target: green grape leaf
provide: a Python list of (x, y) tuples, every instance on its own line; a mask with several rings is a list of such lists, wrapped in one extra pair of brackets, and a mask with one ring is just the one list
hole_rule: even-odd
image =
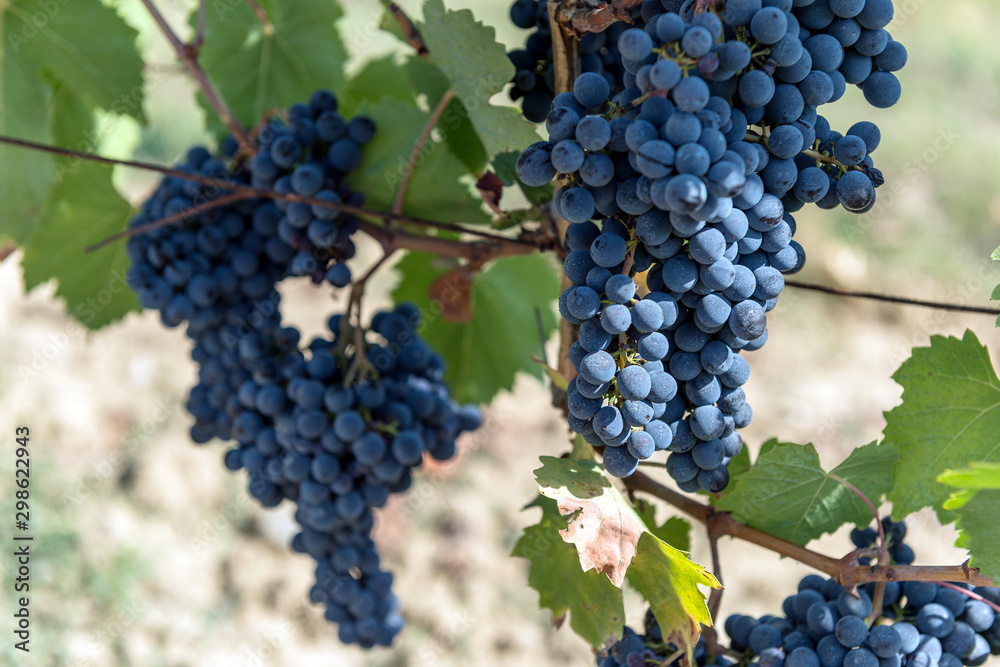
[[(100, 2), (49, 2), (39, 1), (7, 3), (8, 21), (13, 20), (17, 23), (38, 21), (42, 15), (48, 18), (38, 32), (38, 37), (26, 41), (25, 50), (32, 52), (39, 68), (76, 92), (88, 109), (99, 108), (143, 120), (143, 60), (136, 47), (137, 32), (125, 22), (114, 9)], [(56, 107), (53, 111), (57, 114), (61, 111)]]
[(424, 6), (424, 22), (418, 27), (434, 63), (444, 72), (460, 99), (484, 147), (488, 159), (501, 152), (523, 149), (539, 139), (534, 127), (524, 119), (517, 108), (510, 106), (494, 106), (488, 101), (514, 77), (515, 69), (506, 54), (506, 48), (496, 40), (495, 29), (478, 22), (470, 10), (445, 10), (443, 0), (428, 0)]
[(877, 506), (882, 496), (892, 488), (893, 467), (900, 457), (894, 446), (870, 444), (854, 450), (848, 458), (829, 473), (822, 469), (815, 448), (810, 444), (776, 443), (759, 456), (752, 469), (739, 477), (732, 491), (717, 504), (720, 510), (732, 512), (735, 518), (756, 528), (799, 544), (805, 544), (848, 523), (863, 525), (871, 521), (871, 512), (863, 501), (837, 478), (843, 479), (854, 485)]
[(979, 463), (973, 462), (966, 468), (946, 471), (938, 476), (938, 481), (955, 488), (969, 490), (1000, 489), (1000, 464)]
[[(42, 0), (11, 0), (0, 7), (0, 134), (43, 143), (52, 143), (49, 109), (57, 118), (63, 111), (52, 103), (51, 81), (60, 79), (80, 95), (90, 110), (97, 106), (142, 119), (142, 63), (135, 46), (135, 32), (124, 23), (114, 10), (98, 2), (53, 3)], [(41, 152), (5, 145), (0, 147), (0, 235), (24, 245), (31, 239), (56, 178), (51, 157)], [(73, 137), (71, 148), (93, 149), (91, 136), (81, 146), (81, 137)]]
[(538, 507), (543, 511), (539, 523), (526, 529), (515, 545), (512, 555), (530, 560), (528, 583), (539, 595), (539, 606), (552, 610), (554, 622), (558, 623), (568, 613), (571, 628), (594, 647), (600, 647), (605, 643), (619, 640), (622, 636), (625, 618), (622, 591), (611, 583), (608, 578), (593, 570), (585, 572), (579, 568), (576, 550), (561, 538), (560, 531), (566, 529), (566, 521), (559, 513), (554, 500), (540, 496), (524, 509)]
[[(36, 229), (39, 216), (55, 180), (53, 164), (49, 156), (41, 152), (7, 145), (0, 145), (0, 237), (7, 237), (20, 244), (28, 242)], [(47, 115), (40, 111), (48, 108), (52, 93), (39, 83), (10, 73), (11, 66), (5, 63), (2, 72), (3, 80), (0, 84), (0, 134), (43, 143), (50, 143)]]
[(629, 583), (638, 591), (649, 604), (660, 627), (665, 641), (687, 647), (689, 659), (693, 658), (693, 649), (699, 635), (701, 625), (712, 625), (712, 619), (699, 585), (711, 588), (721, 588), (715, 577), (701, 566), (691, 561), (685, 553), (671, 546), (650, 533), (640, 535), (637, 552), (627, 573)]
[(959, 536), (955, 545), (969, 550), (970, 554), (970, 564), (995, 581), (1000, 583), (1000, 534), (996, 529), (996, 513), (1000, 503), (1000, 464), (973, 463), (968, 468), (945, 471), (937, 480), (957, 490), (944, 504), (945, 509), (954, 512)]
[(510, 186), (521, 182), (517, 179), (516, 172), (516, 162), (521, 152), (514, 151), (501, 153), (494, 156), (493, 163), (493, 167), (495, 172), (505, 186)]
[(132, 212), (131, 207), (112, 186), (109, 168), (87, 165), (67, 172), (62, 181), (56, 185), (40, 218), (40, 228), (25, 248), (22, 262), (26, 287), (31, 288), (51, 278), (58, 280), (57, 296), (64, 298), (68, 311), (89, 328), (96, 329), (119, 319), (129, 312), (138, 309), (135, 293), (126, 285), (125, 274), (128, 265), (124, 240), (85, 255), (82, 249), (126, 228)]
[(998, 247), (991, 255), (991, 259), (994, 260), (1000, 261), (1000, 247)]
[[(125, 241), (119, 241), (89, 254), (82, 253), (84, 248), (126, 228), (132, 212), (131, 206), (121, 197), (112, 184), (112, 170), (106, 166), (60, 157), (54, 160), (58, 181), (39, 219), (39, 228), (24, 249), (22, 264), (26, 289), (31, 289), (53, 278), (58, 281), (56, 295), (64, 299), (69, 313), (89, 328), (97, 329), (119, 319), (129, 312), (138, 309), (135, 293), (127, 287), (125, 277), (128, 261), (125, 252)], [(67, 86), (57, 83), (52, 105), (60, 112), (52, 118), (52, 134), (57, 144), (72, 145), (83, 137), (94, 135), (94, 118), (85, 99)]]
[[(453, 98), (447, 105), (437, 125), (452, 152), (459, 158), (471, 173), (480, 174), (488, 162), (484, 146), (462, 102)], [(413, 86), (417, 92), (427, 96), (428, 107), (435, 108), (449, 88), (450, 83), (446, 75), (435, 65), (425, 58), (413, 57), (407, 61), (406, 69)]]
[(637, 499), (634, 506), (635, 510), (651, 533), (660, 539), (678, 549), (686, 552), (690, 550), (690, 524), (685, 520), (679, 517), (670, 517), (662, 525), (658, 525), (655, 516), (656, 506), (652, 503), (642, 499)]
[(356, 114), (359, 106), (364, 101), (377, 102), (384, 98), (394, 99), (411, 104), (415, 102), (416, 97), (405, 69), (392, 54), (381, 58), (370, 61), (337, 92), (340, 104), (339, 112), (347, 118)]
[[(531, 358), (542, 347), (542, 342), (525, 333), (538, 331), (535, 313), (536, 307), (541, 313), (546, 338), (555, 330), (557, 323), (551, 305), (558, 295), (559, 279), (552, 265), (544, 255), (534, 254), (497, 260), (476, 275), (471, 285), (472, 319), (464, 323), (449, 322), (441, 316), (442, 302), (434, 301), (427, 305), (420, 335), (445, 359), (447, 366), (446, 377), (458, 402), (487, 403), (502, 389), (510, 389), (519, 370), (541, 378), (543, 371)], [(430, 285), (446, 271), (435, 268), (433, 255), (410, 252), (399, 263), (400, 282), (393, 294), (394, 300), (427, 303)], [(437, 299), (450, 298), (447, 287)]]
[[(359, 111), (373, 119), (377, 127), (375, 139), (365, 146), (361, 165), (347, 176), (347, 183), (355, 190), (365, 194), (365, 207), (386, 211), (391, 210), (397, 192), (402, 182), (414, 147), (430, 115), (412, 105), (390, 99), (383, 99), (379, 102), (362, 104)], [(481, 198), (474, 196), (468, 185), (460, 180), (467, 173), (464, 165), (448, 150), (447, 145), (429, 139), (419, 154), (405, 195), (403, 212), (409, 215), (441, 222), (487, 223), (490, 218), (483, 212)]]
[[(125, 286), (124, 274), (128, 263), (123, 240), (92, 253), (84, 254), (81, 249), (125, 228), (132, 213), (131, 207), (116, 191), (111, 181), (112, 172), (108, 167), (59, 156), (54, 162), (59, 182), (53, 190), (40, 219), (39, 231), (25, 248), (23, 265), (26, 288), (30, 289), (52, 278), (58, 280), (57, 295), (65, 299), (68, 312), (89, 327), (96, 329), (120, 318), (137, 307), (135, 294)], [(57, 144), (71, 145), (86, 137), (94, 136), (94, 116), (83, 96), (60, 82), (54, 82), (53, 106), (61, 111), (51, 119), (53, 137)]]
[[(286, 107), (295, 102), (306, 102), (314, 91), (321, 88), (338, 91), (344, 82), (344, 65), (348, 57), (335, 24), (343, 14), (337, 0), (297, 0), (293, 3), (274, 0), (259, 0), (269, 20), (269, 26), (263, 26), (249, 3), (239, 2), (216, 3), (206, 14), (205, 37), (199, 60), (240, 122), (251, 128), (271, 109)], [(221, 125), (203, 98), (198, 96), (215, 130), (222, 130)]]
[(406, 37), (399, 23), (390, 10), (386, 9), (379, 18), (378, 28), (391, 34), (404, 44), (406, 43)]
[[(1000, 285), (998, 285), (993, 291), (991, 295), (991, 300), (1000, 300)], [(991, 259), (996, 260), (1000, 260), (1000, 248), (998, 248), (991, 257)], [(1000, 327), (1000, 317), (999, 315), (996, 321), (996, 326)]]
[(960, 541), (956, 544), (969, 550), (972, 566), (980, 568), (981, 573), (992, 578), (995, 583), (1000, 583), (1000, 534), (996, 529), (997, 508), (1000, 507), (1000, 490), (978, 490), (970, 499), (961, 506), (953, 510), (957, 516), (957, 526), (960, 532)]
[(887, 497), (893, 504), (893, 518), (900, 519), (925, 507), (935, 507), (943, 521), (948, 516), (942, 505), (949, 495), (949, 488), (936, 480), (946, 470), (963, 467), (970, 462), (1000, 462), (1000, 383), (987, 350), (970, 330), (963, 338), (932, 336), (929, 347), (915, 348), (893, 377), (903, 388), (902, 403), (885, 414), (884, 443), (895, 444), (903, 455), (895, 467), (895, 485)]
[(570, 458), (580, 460), (596, 460), (595, 450), (591, 444), (586, 441), (581, 435), (575, 435), (572, 441), (572, 450), (570, 454)]
[(622, 584), (627, 574), (629, 581), (650, 603), (666, 641), (691, 648), (699, 634), (700, 624), (711, 624), (711, 618), (699, 585), (716, 588), (720, 586), (712, 575), (688, 559), (685, 554), (654, 535), (596, 462), (542, 456), (542, 467), (534, 471), (541, 494), (556, 501), (559, 514), (567, 520), (566, 528), (560, 531), (562, 538), (576, 547), (581, 567), (586, 571), (593, 569), (604, 574), (618, 587)]

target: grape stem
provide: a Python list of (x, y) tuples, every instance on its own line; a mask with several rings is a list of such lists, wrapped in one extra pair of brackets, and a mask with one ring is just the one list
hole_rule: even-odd
[(404, 200), (408, 186), (418, 161), (421, 157), (425, 145), (433, 129), (438, 123), (448, 104), (457, 96), (454, 88), (449, 88), (442, 96), (430, 115), (412, 149), (406, 164), (405, 171), (403, 175), (392, 206), (392, 213), (396, 215), (402, 214)]
[(803, 149), (801, 152), (806, 155), (813, 158), (818, 162), (837, 166), (841, 170), (845, 171), (849, 168), (839, 162), (835, 157), (826, 155), (817, 150), (809, 148), (810, 149)]
[(661, 664), (660, 662), (661, 667), (667, 667), (673, 664), (682, 657), (685, 653), (685, 649), (678, 649), (673, 653), (666, 658)]
[(429, 52), (418, 29), (412, 21), (395, 2), (386, 2), (383, 0), (383, 4), (397, 22), (402, 32), (406, 42), (416, 51), (418, 55), (425, 58), (429, 56)]
[(705, 526), (711, 554), (713, 573), (720, 586), (711, 590), (708, 601), (708, 607), (712, 622), (712, 626), (704, 626), (702, 633), (705, 639), (707, 652), (712, 656), (724, 653), (725, 649), (719, 645), (715, 628), (718, 624), (720, 606), (724, 592), (724, 583), (721, 562), (718, 547), (719, 534), (715, 532), (713, 524), (707, 522)]
[[(829, 478), (842, 484), (863, 501), (874, 517), (877, 529), (879, 549), (877, 554), (879, 566), (887, 566), (889, 562), (888, 552), (884, 530), (879, 515), (878, 510), (869, 498), (857, 487), (845, 479), (833, 473), (828, 473)], [(872, 599), (873, 611), (866, 619), (867, 624), (870, 628), (882, 614), (885, 588), (886, 581), (879, 581), (876, 585)]]
[(240, 145), (242, 149), (249, 153), (253, 154), (246, 132), (230, 108), (208, 78), (207, 74), (198, 62), (196, 49), (184, 44), (169, 25), (152, 0), (141, 0), (167, 40), (171, 45), (180, 61), (184, 64), (190, 74), (195, 80), (212, 109), (223, 122)]
[(886, 550), (887, 546), (883, 526), (880, 520), (878, 510), (869, 498), (859, 489), (849, 481), (833, 473), (827, 473), (831, 479), (840, 483), (861, 499), (871, 512), (875, 520), (877, 529), (878, 540), (882, 550)]
[[(834, 157), (826, 155), (817, 150), (810, 148), (802, 149), (801, 153), (814, 159), (818, 162), (837, 166), (843, 173), (850, 169), (841, 163)], [(757, 143), (767, 147), (768, 143), (767, 137), (748, 131), (743, 140), (749, 143)]]
[(256, 0), (245, 0), (246, 3), (254, 12), (263, 29), (265, 35), (269, 36), (274, 33), (274, 27), (262, 5)]
[(863, 583), (885, 581), (943, 581), (964, 582), (979, 586), (996, 586), (994, 582), (975, 568), (970, 567), (967, 562), (957, 566), (935, 566), (861, 565), (858, 561), (858, 552), (853, 552), (841, 559), (833, 558), (751, 527), (736, 520), (730, 514), (699, 502), (663, 485), (639, 471), (622, 481), (630, 491), (641, 491), (661, 499), (697, 520), (711, 527), (716, 535), (726, 535), (752, 543), (783, 556), (796, 560), (826, 574), (848, 589)]
[(200, 51), (204, 43), (206, 8), (207, 0), (200, 0), (198, 9), (196, 35), (190, 47), (196, 56)]
[[(348, 306), (344, 319), (345, 326), (353, 327), (354, 351), (354, 357), (346, 375), (346, 383), (352, 383), (359, 380), (369, 363), (365, 354), (364, 331), (362, 324), (362, 304), (364, 296), (364, 287), (368, 281), (387, 260), (394, 254), (396, 247), (382, 242), (383, 254), (381, 258), (371, 266), (364, 276), (354, 282), (351, 289)], [(345, 348), (347, 339), (345, 336), (344, 343)], [(352, 325), (352, 315), (355, 321)]]
[(972, 591), (963, 588), (947, 582), (938, 581), (933, 583), (956, 591), (970, 598), (984, 603), (993, 609), (995, 612), (1000, 613), (1000, 605), (997, 604)]

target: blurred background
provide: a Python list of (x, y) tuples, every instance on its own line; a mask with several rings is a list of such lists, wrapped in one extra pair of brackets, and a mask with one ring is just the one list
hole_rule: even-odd
[[(539, 455), (558, 455), (567, 449), (567, 431), (542, 384), (525, 376), (487, 408), (487, 427), (463, 441), (457, 460), (423, 472), (407, 496), (394, 498), (378, 517), (376, 538), (395, 579), (408, 625), (391, 650), (346, 649), (306, 596), (312, 579), (311, 560), (286, 547), (294, 529), (289, 506), (264, 511), (246, 495), (244, 474), (232, 475), (222, 467), (223, 443), (197, 447), (188, 439), (184, 399), (196, 375), (183, 332), (162, 329), (156, 314), (135, 314), (102, 331), (88, 335), (68, 316), (48, 285), (25, 295), (17, 253), (0, 263), (0, 432), (11, 447), (15, 424), (32, 427), (32, 650), (29, 658), (2, 642), (2, 664), (61, 665), (220, 666), (593, 665), (591, 650), (567, 628), (556, 630), (527, 583), (527, 562), (508, 556), (523, 527), (536, 521), (536, 511), (520, 511), (537, 492), (532, 473)], [(808, 208), (797, 215), (798, 237), (809, 257), (802, 281), (985, 306), (1000, 274), (989, 254), (1000, 244), (1000, 43), (1000, 11), (992, 0), (899, 0), (890, 32), (910, 50), (901, 104), (889, 110), (870, 110), (856, 88), (823, 112), (840, 131), (863, 118), (879, 123), (884, 137), (874, 159), (887, 178), (874, 211), (862, 216)], [(854, 447), (879, 438), (884, 412), (897, 404), (901, 392), (890, 375), (933, 334), (958, 335), (971, 328), (997, 357), (1000, 339), (989, 316), (967, 316), (825, 296), (788, 289), (770, 319), (770, 345), (749, 357), (753, 373), (747, 392), (757, 418), (743, 435), (754, 453), (766, 438), (815, 443), (825, 466), (834, 466)], [(116, 3), (140, 34), (150, 67), (144, 128), (127, 119), (111, 118), (98, 152), (167, 164), (207, 137), (193, 89), (136, 1)], [(726, 590), (721, 612), (773, 613), (808, 569), (746, 544), (722, 541)], [(382, 6), (375, 0), (350, 0), (341, 29), (357, 70), (367, 60), (400, 48), (376, 28)], [(918, 563), (959, 564), (966, 555), (951, 547), (954, 531), (922, 513), (909, 521)], [(342, 304), (324, 290), (286, 283), (287, 318), (309, 336)], [(506, 1), (447, 0), (449, 7), (470, 7), (509, 46), (522, 45), (527, 33), (509, 25)], [(155, 174), (119, 171), (116, 184), (135, 203), (155, 187)], [(11, 516), (12, 453), (0, 458), (3, 517)], [(395, 280), (390, 269), (371, 282), (372, 305), (383, 303)], [(849, 551), (846, 529), (813, 545), (834, 556)], [(180, 27), (192, 2), (165, 0), (159, 4)], [(692, 558), (708, 563), (706, 540), (694, 527)], [(634, 596), (626, 598), (629, 621), (641, 625), (642, 603)], [(5, 601), (11, 593), (10, 557), (0, 558)], [(412, 16), (419, 16), (419, 2), (402, 2)]]

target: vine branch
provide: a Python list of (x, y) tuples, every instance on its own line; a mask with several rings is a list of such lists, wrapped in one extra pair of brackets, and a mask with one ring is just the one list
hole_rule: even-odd
[[(480, 237), (491, 241), (499, 256), (510, 256), (530, 253), (537, 249), (542, 250), (551, 249), (552, 241), (543, 234), (524, 233), (520, 238), (506, 237), (477, 229), (450, 223), (443, 223), (406, 215), (402, 215), (287, 193), (281, 193), (233, 182), (203, 176), (147, 162), (132, 160), (122, 160), (0, 135), (0, 143), (112, 166), (118, 165), (150, 171), (220, 189), (240, 193), (246, 198), (258, 197), (283, 200), (321, 206), (342, 211), (351, 215), (362, 216), (421, 227), (427, 227)], [(85, 249), (85, 252), (91, 252), (109, 243), (166, 223), (155, 221), (113, 235)], [(467, 252), (459, 252), (457, 256), (482, 257), (485, 246), (472, 244), (473, 248)], [(455, 248), (465, 242), (440, 243), (443, 239), (427, 237), (429, 242), (439, 242), (441, 247), (451, 249), (447, 254), (455, 255)], [(399, 239), (418, 239), (418, 235), (396, 234)], [(380, 229), (373, 225), (363, 225), (363, 229)]]
[(197, 60), (197, 50), (184, 44), (169, 25), (152, 0), (141, 0), (144, 5), (174, 50), (177, 56), (197, 83), (209, 104), (239, 143), (243, 150), (250, 152), (251, 150), (246, 131), (240, 124), (232, 111), (210, 81), (206, 73)]
[(456, 98), (456, 93), (453, 88), (449, 88), (440, 99), (427, 120), (408, 158), (403, 176), (392, 207), (392, 213), (398, 215), (402, 213), (404, 200), (409, 183), (415, 170), (416, 164), (431, 133), (439, 121), (445, 109), (452, 99)]
[[(550, 19), (556, 94), (572, 90), (572, 84), (582, 71), (579, 49), (579, 42), (575, 34), (566, 27), (568, 23), (563, 20), (564, 5), (549, 1), (547, 8)], [(578, 325), (572, 324), (564, 318), (560, 318), (560, 346), (556, 369), (568, 380), (577, 373), (569, 359), (569, 349), (578, 336)], [(546, 217), (553, 222), (550, 226), (557, 232), (559, 241), (557, 248), (562, 253), (568, 222), (555, 214), (550, 207), (546, 207)], [(566, 393), (552, 384), (552, 403), (556, 407), (566, 410)], [(572, 284), (563, 271), (560, 288), (562, 292), (568, 289)], [(565, 182), (561, 179), (557, 181), (555, 195)]]
[(857, 559), (857, 552), (839, 560), (753, 528), (734, 519), (731, 515), (692, 499), (659, 483), (639, 471), (624, 480), (628, 489), (647, 493), (664, 501), (706, 525), (717, 535), (726, 535), (755, 544), (783, 556), (796, 560), (828, 575), (849, 589), (861, 583), (888, 581), (943, 581), (964, 582), (979, 586), (996, 586), (994, 582), (975, 568), (970, 568), (967, 562), (958, 566), (933, 566), (861, 565)]

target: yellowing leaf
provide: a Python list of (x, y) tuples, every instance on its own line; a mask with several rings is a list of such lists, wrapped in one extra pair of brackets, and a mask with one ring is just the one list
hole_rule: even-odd
[(539, 507), (544, 514), (538, 524), (527, 528), (515, 546), (512, 555), (528, 559), (530, 563), (528, 584), (540, 594), (540, 607), (551, 609), (555, 621), (568, 613), (571, 628), (594, 647), (599, 647), (609, 641), (616, 641), (621, 638), (625, 617), (621, 590), (613, 585), (606, 577), (594, 571), (585, 572), (578, 567), (578, 558), (574, 548), (562, 540), (559, 532), (566, 527), (566, 521), (560, 515), (555, 502), (540, 495), (528, 508)]
[(679, 646), (693, 647), (700, 631), (700, 624), (711, 624), (711, 618), (699, 585), (718, 589), (717, 580), (702, 567), (689, 560), (685, 554), (654, 535), (596, 462), (548, 457), (541, 457), (542, 467), (535, 471), (541, 494), (556, 501), (559, 513), (568, 522), (561, 534), (564, 540), (576, 546), (582, 569), (602, 572), (619, 587), (627, 574), (629, 581), (649, 601), (665, 638)]

